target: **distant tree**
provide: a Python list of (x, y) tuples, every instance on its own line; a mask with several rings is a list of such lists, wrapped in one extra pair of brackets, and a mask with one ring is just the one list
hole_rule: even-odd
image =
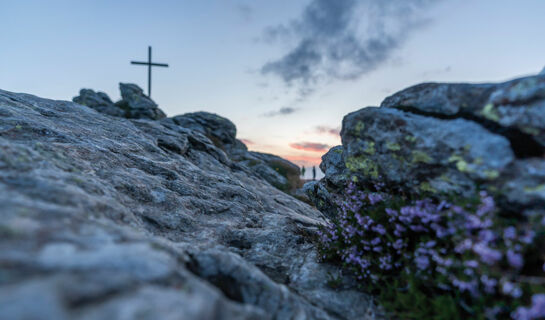
[(314, 165), (312, 169), (313, 180), (316, 180), (316, 168)]
[(304, 166), (302, 166), (301, 171), (301, 176), (304, 178), (306, 170)]

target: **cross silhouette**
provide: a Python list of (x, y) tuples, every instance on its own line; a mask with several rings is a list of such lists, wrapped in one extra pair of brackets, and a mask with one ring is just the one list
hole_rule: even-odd
[(158, 63), (152, 63), (152, 47), (148, 45), (148, 61), (146, 62), (131, 61), (131, 64), (142, 65), (147, 65), (148, 67), (148, 97), (151, 98), (151, 72), (152, 66), (163, 67), (168, 67), (168, 64)]

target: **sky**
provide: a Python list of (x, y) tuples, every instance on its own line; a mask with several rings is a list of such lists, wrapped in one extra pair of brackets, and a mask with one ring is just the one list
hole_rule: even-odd
[(545, 1), (541, 0), (181, 0), (174, 1), (35, 0), (0, 0), (0, 89), (33, 94), (52, 99), (71, 100), (83, 87), (105, 92), (114, 100), (119, 100), (118, 82), (131, 82), (147, 89), (147, 68), (130, 64), (130, 60), (146, 60), (148, 44), (152, 46), (154, 62), (169, 63), (169, 68), (154, 68), (153, 73), (152, 97), (169, 116), (198, 111), (212, 112), (228, 118), (237, 126), (237, 136), (252, 150), (277, 154), (305, 166), (319, 165), (321, 156), (331, 147), (340, 144), (339, 132), (344, 115), (367, 106), (377, 106), (387, 96), (414, 84), (430, 81), (453, 82), (496, 82), (537, 73), (545, 66), (545, 44), (543, 40)]

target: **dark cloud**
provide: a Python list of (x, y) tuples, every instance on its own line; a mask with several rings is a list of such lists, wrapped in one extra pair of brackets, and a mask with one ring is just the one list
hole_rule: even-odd
[(420, 13), (431, 4), (440, 0), (311, 0), (300, 18), (290, 24), (266, 28), (264, 39), (271, 41), (282, 39), (295, 40), (294, 48), (280, 58), (264, 65), (261, 70), (262, 74), (273, 74), (279, 76), (288, 84), (297, 83), (307, 87), (311, 86), (320, 80), (341, 79), (355, 79), (375, 69), (388, 60), (392, 53), (407, 37), (415, 29), (426, 21)]
[(329, 145), (325, 144), (309, 142), (301, 142), (297, 143), (291, 143), (289, 147), (300, 150), (318, 152), (324, 152), (328, 151), (331, 147)]
[(341, 135), (340, 134), (341, 129), (340, 127), (336, 127), (322, 126), (317, 126), (316, 128), (315, 126), (315, 131), (320, 134), (327, 134), (337, 136)]
[(291, 107), (283, 107), (278, 110), (272, 111), (264, 114), (264, 116), (269, 117), (279, 116), (284, 115), (288, 115), (293, 113), (297, 111), (298, 109)]

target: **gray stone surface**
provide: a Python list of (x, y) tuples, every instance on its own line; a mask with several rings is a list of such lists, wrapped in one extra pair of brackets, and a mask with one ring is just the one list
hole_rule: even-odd
[(333, 290), (327, 283), (337, 267), (318, 262), (312, 238), (317, 228), (325, 220), (320, 212), (273, 187), (234, 162), (204, 134), (167, 121), (132, 120), (107, 116), (75, 103), (43, 99), (30, 95), (0, 91), (0, 319), (371, 319), (381, 317), (369, 296), (355, 289), (350, 278), (344, 275), (342, 287)]
[(346, 115), (343, 120), (342, 135), (342, 147), (335, 147), (322, 157), (321, 167), (326, 176), (318, 182), (305, 185), (306, 192), (320, 210), (330, 217), (336, 214), (335, 201), (343, 193), (348, 181), (352, 181), (364, 188), (374, 189), (384, 187), (395, 193), (400, 192), (426, 196), (439, 197), (446, 194), (467, 197), (474, 196), (478, 190), (483, 188), (494, 194), (504, 210), (528, 215), (545, 214), (545, 139), (545, 77), (533, 76), (496, 84), (452, 84), (428, 83), (417, 85), (401, 91), (385, 99), (380, 108), (367, 107)]
[(154, 120), (161, 119), (166, 117), (165, 113), (161, 110), (153, 100), (144, 94), (143, 90), (135, 84), (120, 83), (119, 86), (122, 98), (123, 99), (116, 104), (125, 110), (127, 118), (136, 119), (150, 119)]
[(193, 130), (201, 133), (210, 139), (214, 145), (224, 151), (230, 159), (258, 177), (262, 178), (280, 190), (293, 194), (300, 185), (300, 170), (298, 166), (283, 158), (273, 155), (264, 153), (249, 151), (244, 143), (236, 138), (236, 127), (231, 121), (216, 114), (205, 112), (195, 112), (177, 116), (164, 120), (179, 126)]
[(102, 92), (96, 92), (90, 89), (81, 89), (78, 96), (73, 98), (73, 101), (79, 104), (87, 106), (92, 108), (99, 112), (107, 114), (112, 116), (123, 117), (125, 116), (125, 111), (119, 107), (114, 104), (108, 96), (108, 95)]
[(466, 118), (479, 123), (494, 132), (502, 134), (511, 141), (515, 152), (521, 156), (538, 156), (545, 152), (545, 75), (538, 75), (496, 84), (423, 83), (403, 90), (385, 99), (381, 106), (386, 107), (398, 108), (413, 112), (430, 113), (438, 117), (447, 117)]

